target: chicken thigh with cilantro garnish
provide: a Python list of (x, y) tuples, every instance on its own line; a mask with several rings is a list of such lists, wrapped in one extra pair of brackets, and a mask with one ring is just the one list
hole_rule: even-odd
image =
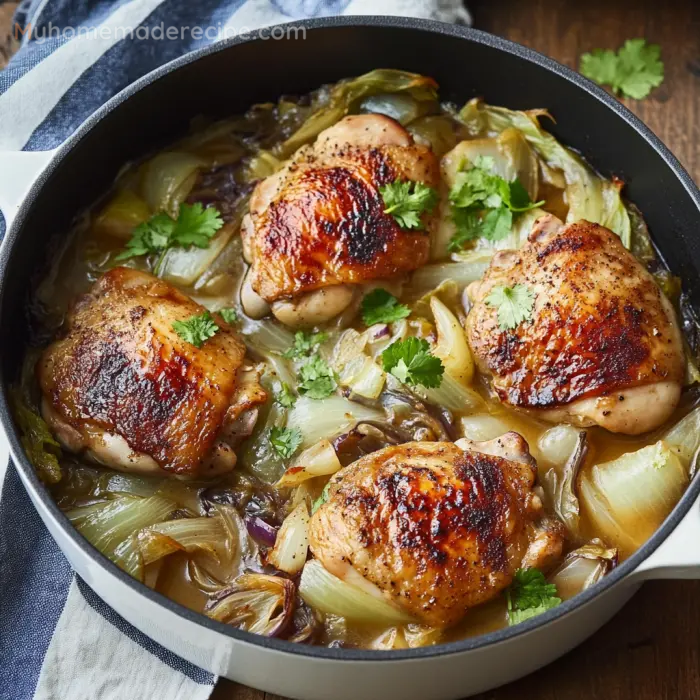
[(416, 144), (401, 124), (379, 113), (347, 117), (321, 133), (314, 144), (302, 147), (282, 169), (258, 184), (250, 200), (250, 211), (242, 227), (245, 257), (252, 264), (242, 290), (242, 303), (248, 315), (259, 317), (271, 310), (279, 321), (294, 327), (309, 327), (336, 316), (354, 301), (357, 285), (378, 280), (394, 279), (421, 266), (428, 260), (439, 176), (438, 161), (428, 147)]
[(415, 442), (387, 447), (364, 457), (337, 473), (331, 480), (327, 500), (311, 518), (309, 537), (311, 552), (329, 572), (382, 598), (387, 598), (421, 622), (443, 628), (459, 621), (470, 608), (492, 599), (510, 584), (517, 569), (529, 567), (548, 568), (562, 553), (563, 529), (543, 516), (543, 504), (533, 488), (537, 470), (524, 439), (512, 431), (490, 442)]
[(654, 280), (611, 231), (599, 225), (585, 221), (564, 225), (550, 214), (538, 220), (522, 249), (496, 253), (482, 281), (470, 285), (469, 294), (473, 304), (467, 323), (469, 341), (480, 370), (491, 377), (494, 390), (501, 401), (516, 408), (527, 409), (545, 420), (570, 422), (582, 426), (599, 425), (611, 431), (635, 435), (657, 428), (669, 418), (679, 401), (685, 370), (683, 343), (674, 310)]
[(93, 461), (122, 471), (209, 477), (232, 470), (236, 462), (235, 446), (251, 433), (257, 417), (257, 406), (268, 398), (259, 383), (259, 370), (246, 360), (244, 344), (220, 314), (213, 315), (167, 283), (143, 272), (118, 266), (102, 276), (89, 293), (78, 299), (67, 318), (64, 335), (45, 350), (36, 368), (43, 396), (42, 415), (62, 444), (71, 452), (82, 453)]

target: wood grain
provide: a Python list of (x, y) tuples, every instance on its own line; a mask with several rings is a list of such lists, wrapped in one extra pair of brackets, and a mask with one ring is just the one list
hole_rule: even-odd
[[(666, 143), (696, 180), (700, 180), (700, 3), (689, 0), (674, 2), (643, 0), (467, 0), (477, 27), (518, 41), (575, 68), (581, 53), (596, 48), (616, 48), (628, 38), (644, 37), (661, 45), (666, 74), (665, 83), (643, 102), (625, 101)], [(577, 649), (551, 665), (515, 683), (479, 696), (479, 700), (585, 700), (592, 698), (610, 700), (700, 700), (700, 582), (651, 582), (604, 628)], [(222, 680), (213, 695), (213, 700), (279, 700), (283, 699)], [(9, 22), (16, 3), (0, 3), (0, 68), (11, 50), (9, 38)]]

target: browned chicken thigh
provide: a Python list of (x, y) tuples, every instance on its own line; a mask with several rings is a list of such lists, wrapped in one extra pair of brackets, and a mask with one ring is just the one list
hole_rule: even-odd
[[(614, 233), (599, 225), (583, 221), (565, 226), (551, 214), (538, 220), (521, 250), (497, 252), (482, 281), (468, 288), (473, 305), (467, 321), (468, 338), (481, 371), (492, 378), (493, 387), (500, 400), (516, 408), (526, 409), (549, 421), (566, 421), (583, 426), (597, 424), (614, 432), (639, 434), (656, 428), (669, 418), (679, 401), (685, 369), (685, 360), (681, 334), (672, 306), (651, 277)], [(498, 308), (488, 300), (494, 288), (512, 288), (525, 287), (534, 303), (529, 317), (510, 329), (499, 325)]]
[[(331, 480), (328, 501), (317, 510), (310, 522), (310, 545), (312, 553), (330, 573), (351, 582), (362, 578), (377, 587), (377, 594), (385, 596), (420, 621), (437, 627), (457, 623), (469, 609), (493, 598), (510, 583), (526, 556), (530, 567), (540, 564), (538, 557), (527, 554), (534, 543), (542, 551), (536, 526), (543, 513), (542, 502), (533, 490), (537, 470), (524, 439), (516, 433), (508, 433), (495, 440), (483, 443), (417, 442), (388, 447), (364, 457), (337, 473)], [(562, 547), (561, 530), (557, 530), (559, 555)]]
[(119, 470), (207, 477), (231, 470), (237, 461), (234, 449), (238, 441), (251, 431), (258, 414), (255, 406), (265, 401), (267, 395), (258, 383), (259, 371), (245, 360), (245, 347), (229, 325), (217, 316), (218, 332), (198, 348), (179, 337), (171, 325), (204, 312), (203, 308), (168, 284), (151, 275), (126, 268), (116, 268), (106, 273), (85, 296), (77, 301), (67, 320), (65, 335), (47, 348), (36, 367), (43, 395), (42, 414), (65, 447), (74, 452), (83, 452), (92, 460)]
[(433, 216), (423, 214), (424, 230), (405, 230), (388, 214), (379, 189), (396, 180), (410, 180), (436, 186), (439, 179), (438, 163), (431, 149), (415, 144), (407, 131), (395, 121), (382, 115), (370, 114), (347, 117), (320, 134), (313, 145), (302, 147), (283, 169), (259, 183), (251, 198), (249, 215), (243, 223), (244, 252), (252, 265), (242, 293), (243, 304), (250, 316), (263, 315), (272, 304), (272, 311), (279, 320), (291, 326), (309, 326), (335, 316), (352, 302), (355, 284), (394, 278), (419, 267), (428, 259)]

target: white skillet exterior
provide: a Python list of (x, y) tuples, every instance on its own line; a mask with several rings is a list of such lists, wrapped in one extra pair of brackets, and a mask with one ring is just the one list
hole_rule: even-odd
[[(32, 471), (20, 468), (20, 476), (39, 514), (75, 570), (98, 595), (129, 622), (163, 646), (191, 662), (214, 673), (269, 692), (307, 700), (373, 700), (450, 700), (481, 692), (516, 679), (547, 664), (576, 646), (611, 618), (634, 593), (643, 580), (655, 578), (700, 578), (700, 501), (690, 502), (692, 494), (687, 494), (663, 527), (671, 532), (659, 547), (648, 543), (620, 568), (629, 571), (625, 577), (614, 576), (555, 610), (508, 631), (477, 638), (455, 650), (455, 644), (407, 653), (357, 652), (350, 650), (308, 650), (303, 646), (259, 639), (206, 620), (136, 583), (88, 545), (47, 498)], [(11, 230), (13, 220), (29, 190), (57, 152), (0, 153), (0, 207)], [(7, 437), (15, 463), (28, 463), (14, 434)]]

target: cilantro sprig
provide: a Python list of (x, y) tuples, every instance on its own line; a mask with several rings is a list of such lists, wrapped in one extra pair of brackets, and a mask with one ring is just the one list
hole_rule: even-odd
[(531, 318), (535, 299), (534, 291), (525, 285), (517, 284), (511, 287), (501, 285), (493, 287), (485, 300), (486, 305), (496, 308), (500, 330), (510, 330), (516, 327), (521, 323)]
[(115, 259), (120, 261), (145, 255), (156, 254), (160, 255), (155, 267), (156, 274), (158, 274), (166, 252), (172, 248), (186, 248), (192, 246), (202, 248), (207, 248), (212, 237), (223, 225), (223, 221), (218, 211), (212, 207), (204, 208), (200, 202), (190, 205), (182, 203), (176, 220), (162, 211), (135, 228), (125, 248)]
[(321, 506), (327, 502), (329, 497), (330, 480), (325, 486), (320, 496), (313, 502), (311, 510), (312, 516)]
[(314, 355), (304, 364), (300, 367), (298, 374), (298, 389), (300, 393), (312, 399), (317, 400), (325, 399), (335, 391), (336, 387), (336, 381), (334, 372), (325, 361), (318, 355)]
[(289, 385), (285, 382), (281, 382), (281, 386), (279, 391), (274, 398), (275, 403), (276, 403), (284, 408), (292, 408), (296, 402), (296, 397)]
[(402, 382), (409, 385), (421, 385), (427, 388), (436, 388), (440, 386), (444, 372), (444, 366), (439, 358), (431, 354), (429, 345), (426, 340), (412, 337), (395, 342), (382, 352), (383, 368)]
[(293, 345), (283, 353), (283, 357), (287, 359), (302, 359), (309, 356), (315, 352), (319, 346), (325, 342), (328, 338), (328, 334), (324, 332), (310, 333), (302, 331), (296, 331)]
[(218, 313), (223, 319), (227, 323), (231, 325), (237, 324), (240, 320), (238, 312), (233, 308), (223, 308), (218, 311)]
[(298, 449), (302, 441), (302, 435), (300, 430), (296, 428), (291, 429), (275, 426), (270, 430), (270, 443), (277, 454), (284, 459), (290, 459)]
[(557, 590), (555, 585), (547, 582), (542, 572), (534, 567), (526, 569), (518, 569), (510, 586), (506, 591), (506, 596), (509, 626), (515, 625), (540, 614), (559, 605), (562, 601), (557, 595)]
[(363, 298), (361, 307), (362, 317), (365, 324), (369, 326), (379, 323), (389, 323), (400, 320), (410, 315), (410, 310), (408, 306), (399, 303), (398, 299), (384, 289), (378, 288), (373, 290)]
[(480, 156), (468, 167), (458, 172), (449, 193), (452, 218), (455, 224), (456, 231), (448, 246), (449, 252), (456, 252), (462, 249), (467, 242), (479, 238), (495, 241), (505, 238), (511, 232), (514, 216), (542, 205), (544, 201), (532, 202), (527, 191), (518, 179), (509, 182), (500, 176), (493, 173), (494, 161), (491, 157)]
[(220, 329), (213, 319), (209, 311), (206, 311), (200, 315), (193, 316), (183, 321), (173, 321), (172, 328), (179, 337), (198, 348), (202, 346), (204, 342), (215, 335)]
[(580, 72), (586, 77), (601, 85), (608, 85), (615, 94), (639, 100), (648, 96), (652, 89), (659, 86), (664, 81), (664, 65), (660, 58), (660, 47), (655, 44), (647, 44), (645, 38), (628, 39), (618, 51), (598, 49), (582, 55), (580, 62)]
[(392, 183), (382, 186), (379, 190), (385, 205), (384, 213), (392, 215), (401, 228), (405, 229), (424, 230), (424, 225), (420, 218), (423, 213), (433, 211), (438, 202), (438, 195), (437, 190), (421, 182), (396, 180)]

